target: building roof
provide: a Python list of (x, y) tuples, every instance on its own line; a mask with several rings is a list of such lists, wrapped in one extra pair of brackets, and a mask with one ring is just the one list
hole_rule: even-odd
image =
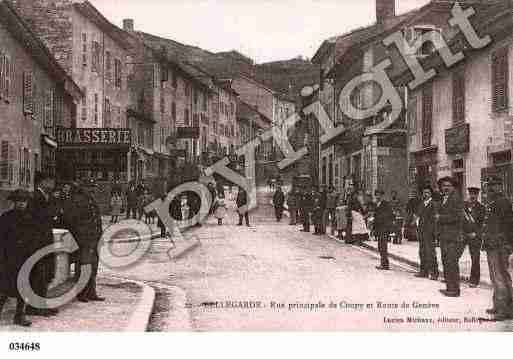
[(258, 127), (262, 129), (266, 129), (270, 128), (271, 120), (261, 113), (254, 107), (247, 103), (243, 101), (239, 101), (237, 108), (237, 118), (241, 120), (245, 120), (251, 122)]
[(130, 50), (131, 46), (130, 42), (126, 41), (124, 31), (113, 24), (107, 19), (88, 1), (77, 3), (73, 3), (73, 7), (79, 12), (97, 25), (101, 29), (106, 33), (122, 47), (126, 50)]
[(73, 98), (78, 99), (82, 98), (83, 94), (80, 88), (59, 64), (50, 51), (37, 35), (29, 27), (19, 15), (8, 0), (0, 0), (0, 21), (4, 23), (6, 27), (11, 33), (25, 48), (34, 58), (51, 76), (59, 81), (63, 84), (64, 88)]

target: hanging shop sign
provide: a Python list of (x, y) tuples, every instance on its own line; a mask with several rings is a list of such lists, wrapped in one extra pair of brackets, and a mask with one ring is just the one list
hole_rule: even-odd
[(470, 138), (470, 129), (469, 124), (465, 124), (446, 130), (445, 134), (446, 154), (459, 154), (468, 153), (470, 148), (469, 144)]
[(57, 139), (60, 147), (96, 145), (99, 146), (103, 145), (126, 146), (131, 146), (131, 129), (109, 128), (59, 128), (57, 131)]

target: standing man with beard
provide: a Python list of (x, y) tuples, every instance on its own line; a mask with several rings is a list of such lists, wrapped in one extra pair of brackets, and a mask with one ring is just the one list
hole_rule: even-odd
[[(34, 238), (34, 252), (47, 246), (53, 244), (53, 222), (54, 220), (52, 210), (51, 195), (56, 183), (54, 177), (46, 173), (38, 172), (35, 175), (35, 190), (33, 198), (29, 205), (29, 209), (32, 213), (33, 218), (36, 224), (36, 234)], [(37, 263), (32, 270), (30, 277), (31, 286), (35, 293), (43, 298), (47, 297), (48, 286), (52, 279), (51, 276), (54, 264), (53, 256), (46, 256)], [(27, 307), (27, 314), (37, 316), (53, 316), (58, 313), (58, 309), (42, 309), (31, 307)]]
[(444, 295), (450, 297), (460, 297), (460, 291), (459, 250), (462, 240), (463, 210), (463, 202), (456, 193), (455, 189), (456, 183), (451, 177), (443, 177), (438, 183), (442, 193), (442, 198), (439, 212), (436, 216), (438, 225), (444, 272), (446, 283), (446, 290), (439, 290)]
[(422, 200), (417, 209), (416, 214), (418, 221), (419, 254), (420, 262), (420, 271), (414, 276), (421, 278), (428, 278), (429, 275), (431, 280), (438, 280), (439, 275), (437, 255), (436, 254), (436, 236), (437, 232), (436, 225), (436, 215), (439, 210), (439, 204), (433, 198), (433, 190), (430, 185), (426, 185), (421, 189), (422, 195)]
[(490, 276), (493, 288), (493, 307), (487, 310), (487, 313), (493, 315), (493, 320), (498, 321), (513, 319), (513, 295), (512, 280), (509, 271), (509, 259), (513, 251), (513, 213), (511, 204), (502, 192), (502, 179), (493, 177), (487, 182), (487, 201), (486, 212), (483, 231), (483, 247), (487, 254)]
[(485, 216), (486, 208), (477, 200), (481, 189), (474, 187), (468, 188), (469, 196), (469, 201), (465, 203), (464, 208), (463, 241), (459, 254), (460, 259), (466, 247), (468, 244), (472, 263), (471, 268), (470, 287), (474, 288), (478, 286), (480, 282), (480, 278), (481, 274), (480, 269), (480, 259), (482, 244), (482, 228)]
[(102, 235), (102, 224), (100, 211), (98, 206), (92, 195), (92, 190), (97, 186), (93, 183), (85, 183), (81, 185), (76, 184), (73, 192), (70, 198), (66, 201), (64, 213), (64, 222), (76, 241), (79, 247), (79, 256), (75, 275), (77, 279), (80, 278), (81, 270), (82, 265), (92, 265), (92, 273), (86, 286), (77, 297), (80, 302), (98, 301), (103, 301), (106, 299), (99, 296), (96, 291), (96, 279), (99, 265), (98, 244)]

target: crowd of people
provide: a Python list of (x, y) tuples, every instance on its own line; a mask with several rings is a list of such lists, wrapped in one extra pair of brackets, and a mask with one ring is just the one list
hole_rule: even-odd
[(458, 183), (450, 176), (439, 180), (437, 190), (428, 185), (421, 186), (419, 196), (412, 192), (408, 201), (404, 207), (394, 190), (389, 200), (384, 199), (386, 194), (383, 190), (377, 189), (373, 196), (360, 190), (351, 189), (345, 193), (339, 193), (332, 187), (324, 187), (318, 192), (313, 186), (306, 191), (293, 187), (285, 197), (281, 188), (277, 187), (273, 200), (277, 222), (281, 221), (284, 208), (288, 209), (290, 216), (290, 225), (302, 224), (302, 232), (310, 232), (313, 221), (314, 235), (326, 235), (327, 225), (331, 225), (331, 233), (347, 243), (359, 245), (364, 241), (377, 240), (381, 263), (376, 268), (380, 270), (390, 270), (388, 247), (390, 242), (401, 244), (404, 238), (419, 242), (420, 269), (416, 277), (437, 280), (440, 276), (436, 248), (440, 247), (446, 289), (440, 290), (443, 295), (450, 297), (460, 297), (460, 280), (459, 261), (468, 246), (471, 259), (471, 273), (468, 285), (472, 288), (479, 286), (481, 275), (481, 252), (486, 251), (493, 290), (493, 307), (487, 311), (496, 320), (513, 319), (513, 292), (509, 270), (509, 258), (513, 251), (513, 214), (512, 205), (502, 192), (503, 180), (495, 177), (489, 179), (483, 196), (486, 200), (486, 206), (479, 202), (480, 187), (468, 187), (468, 201), (464, 202), (457, 190)]
[[(13, 203), (12, 209), (0, 215), (0, 314), (9, 297), (17, 298), (17, 302), (14, 325), (31, 326), (27, 316), (54, 316), (58, 314), (58, 309), (45, 308), (45, 303), (32, 304), (18, 285), (18, 280), (22, 267), (30, 257), (40, 250), (54, 243), (53, 228), (60, 228), (69, 230), (80, 248), (72, 254), (71, 262), (75, 264), (74, 281), (80, 278), (82, 265), (91, 265), (92, 272), (84, 289), (75, 294), (80, 302), (98, 302), (106, 300), (96, 292), (96, 279), (99, 261), (98, 246), (102, 233), (102, 222), (100, 210), (92, 194), (95, 184), (91, 182), (77, 183), (63, 183), (58, 186), (52, 176), (38, 172), (35, 177), (35, 189), (33, 194), (23, 190), (13, 191), (7, 199)], [(30, 274), (29, 282), (34, 293), (41, 298), (48, 298), (48, 288), (55, 274), (55, 261), (52, 255), (48, 255), (36, 263)]]

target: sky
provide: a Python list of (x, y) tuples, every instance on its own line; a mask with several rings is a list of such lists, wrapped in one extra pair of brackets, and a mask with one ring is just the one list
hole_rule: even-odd
[[(168, 38), (214, 52), (236, 50), (251, 58), (258, 63), (291, 59), (299, 56), (311, 58), (325, 39), (342, 34), (356, 28), (371, 24), (375, 21), (375, 0), (194, 0), (89, 0), (112, 22), (121, 27), (123, 18), (132, 18), (135, 22), (135, 29)], [(398, 14), (426, 4), (430, 0), (395, 0)]]

